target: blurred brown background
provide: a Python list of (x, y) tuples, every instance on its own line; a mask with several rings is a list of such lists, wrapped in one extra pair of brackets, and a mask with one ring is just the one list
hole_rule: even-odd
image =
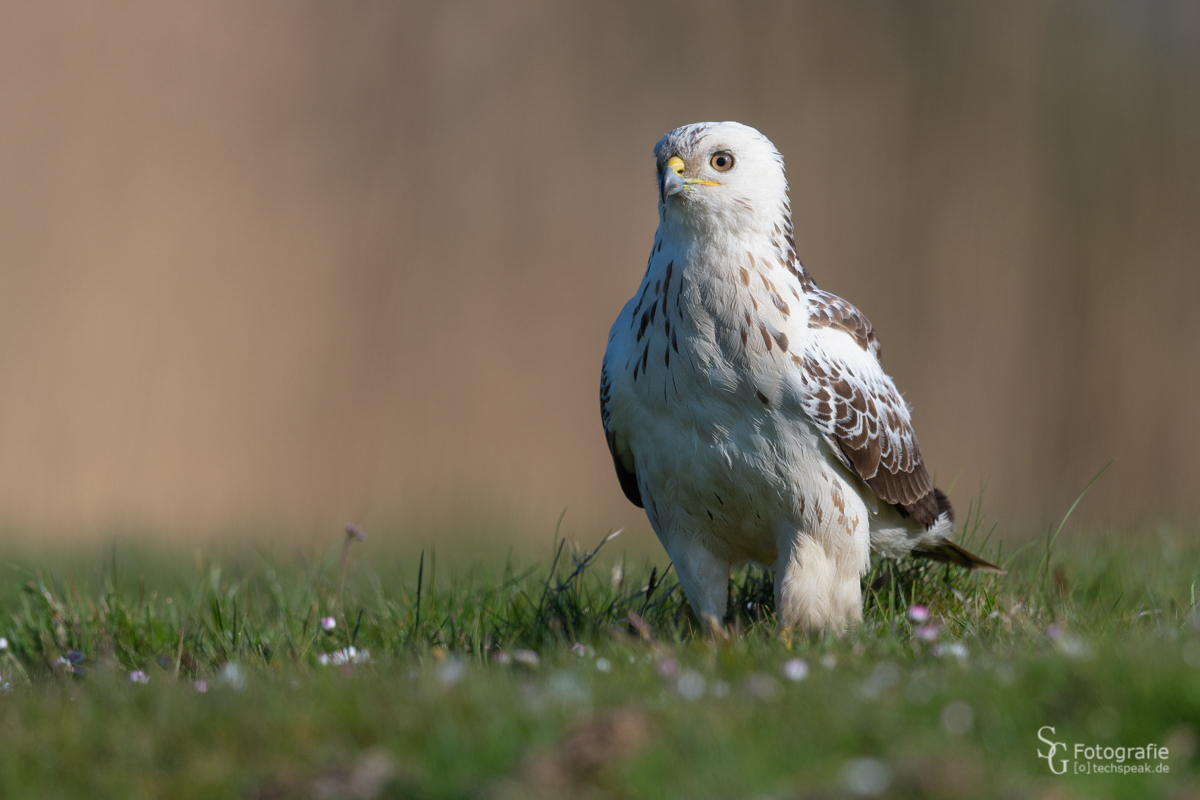
[(0, 7), (0, 521), (81, 533), (123, 523), (181, 532), (256, 521), (290, 530), (472, 513), (527, 520), (541, 537), (565, 505), (579, 524), (647, 526), (619, 491), (599, 427), (596, 384), (608, 326), (641, 277), (656, 218), (651, 146), (666, 129), (695, 120), (739, 119), (765, 132), (786, 156), (801, 257), (822, 287), (851, 298), (881, 331), (886, 365), (912, 404), (926, 458), (963, 507), (986, 479), (991, 516), (1018, 525), (1058, 515), (1105, 461), (1120, 458), (1087, 507), (1107, 519), (1193, 517), (1200, 508), (1200, 357), (1200, 5), (1194, 2), (962, 3), (899, 2), (721, 3), (206, 2), (7, 3)]

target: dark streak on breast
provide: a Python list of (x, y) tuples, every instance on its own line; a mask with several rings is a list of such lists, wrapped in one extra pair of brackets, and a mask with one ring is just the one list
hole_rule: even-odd
[(637, 316), (640, 312), (643, 303), (649, 288), (649, 283), (644, 288), (640, 298), (632, 313), (631, 325), (631, 329), (636, 322)]

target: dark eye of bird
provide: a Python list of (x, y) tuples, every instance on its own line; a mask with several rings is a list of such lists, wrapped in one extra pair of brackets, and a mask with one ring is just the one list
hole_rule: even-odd
[(730, 154), (726, 153), (717, 153), (710, 158), (710, 165), (717, 171), (727, 171), (733, 166), (734, 160)]

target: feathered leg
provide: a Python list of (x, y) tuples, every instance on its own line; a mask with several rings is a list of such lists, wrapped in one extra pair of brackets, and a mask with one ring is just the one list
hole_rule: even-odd
[(695, 537), (676, 535), (663, 543), (671, 560), (683, 590), (698, 619), (706, 625), (711, 625), (713, 621), (719, 626), (726, 613), (727, 598), (730, 563), (714, 554)]
[(843, 511), (823, 513), (809, 530), (787, 529), (780, 532), (775, 578), (776, 607), (781, 627), (798, 627), (807, 631), (833, 630), (841, 632), (862, 620), (862, 603), (860, 579), (869, 565), (869, 528), (865, 508), (852, 511), (848, 508)]

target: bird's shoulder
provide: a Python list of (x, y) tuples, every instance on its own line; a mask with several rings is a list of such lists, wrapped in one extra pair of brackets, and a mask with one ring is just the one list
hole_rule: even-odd
[(881, 356), (881, 345), (873, 326), (865, 314), (844, 298), (813, 286), (806, 293), (808, 304), (808, 325), (815, 328), (831, 328), (847, 333), (860, 348), (871, 353), (878, 360)]

